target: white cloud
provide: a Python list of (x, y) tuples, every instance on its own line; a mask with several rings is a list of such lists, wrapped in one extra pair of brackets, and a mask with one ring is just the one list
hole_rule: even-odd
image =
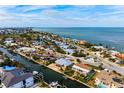
[[(89, 13), (93, 11), (85, 11), (91, 9), (93, 8), (94, 10), (96, 6), (74, 6), (71, 8), (63, 10), (65, 11), (60, 11), (52, 8), (55, 6), (28, 6), (28, 8), (25, 7), (21, 8), (20, 6), (19, 10), (21, 10), (18, 14), (15, 10), (15, 12), (11, 12), (7, 10), (9, 9), (13, 9), (17, 6), (0, 6), (0, 24), (3, 25), (18, 25), (33, 26), (103, 26), (122, 26), (124, 23), (124, 10), (123, 12), (124, 6), (103, 6), (108, 10), (110, 10), (110, 12), (105, 12), (99, 11), (101, 12), (94, 11), (93, 13)], [(43, 9), (43, 10), (37, 13), (26, 13), (25, 15), (25, 12), (32, 11), (32, 10), (36, 10), (38, 9)]]

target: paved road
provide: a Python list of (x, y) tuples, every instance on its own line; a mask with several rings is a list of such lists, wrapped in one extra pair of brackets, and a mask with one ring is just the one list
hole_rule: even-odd
[(108, 60), (95, 55), (91, 52), (86, 49), (80, 47), (76, 45), (74, 46), (76, 46), (78, 50), (85, 50), (83, 51), (90, 54), (90, 55), (99, 59), (102, 64), (103, 62), (103, 67), (108, 68), (106, 69), (117, 71), (115, 72), (122, 74), (120, 75), (124, 75), (124, 68), (116, 64), (109, 61)]

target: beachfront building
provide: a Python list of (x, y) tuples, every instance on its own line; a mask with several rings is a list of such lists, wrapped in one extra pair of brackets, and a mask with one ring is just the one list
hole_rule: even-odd
[(94, 46), (92, 47), (99, 50), (100, 49), (104, 50), (105, 48), (102, 46)]
[(66, 59), (62, 58), (60, 59), (59, 59), (55, 61), (56, 65), (65, 67), (72, 66), (74, 64), (72, 62)]
[(84, 40), (80, 40), (79, 43), (81, 45), (85, 44), (86, 43), (88, 42)]
[(34, 81), (32, 73), (24, 73), (22, 69), (15, 69), (8, 72), (4, 72), (6, 73), (2, 76), (1, 80), (3, 87), (8, 88), (24, 88), (31, 87), (34, 83)]
[(81, 63), (78, 63), (74, 65), (73, 64), (72, 69), (85, 75), (86, 76), (90, 71), (91, 69), (92, 71), (92, 68), (85, 64)]
[(103, 70), (97, 74), (96, 77), (95, 81), (95, 85), (97, 85), (97, 87), (104, 88), (124, 88), (124, 85), (120, 79), (119, 79), (114, 75), (112, 73), (105, 70)]
[(121, 54), (119, 52), (114, 50), (111, 50), (109, 51), (113, 57), (114, 56), (117, 54)]
[(79, 41), (78, 39), (72, 39), (72, 41), (76, 42), (80, 42)]
[(68, 44), (56, 41), (55, 42), (56, 44), (66, 52), (66, 54), (69, 54), (70, 55), (74, 53), (76, 51), (73, 49), (69, 48), (69, 45)]
[(124, 60), (124, 54), (115, 54), (116, 57), (121, 59)]

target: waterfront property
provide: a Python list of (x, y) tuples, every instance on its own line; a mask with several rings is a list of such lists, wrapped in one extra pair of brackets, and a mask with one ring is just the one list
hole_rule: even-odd
[(78, 64), (80, 63), (74, 65), (73, 64), (72, 69), (81, 73), (85, 75), (86, 76), (88, 72), (90, 72), (91, 69), (92, 68), (87, 65), (82, 63)]
[[(93, 86), (96, 78), (96, 85), (99, 87), (124, 87), (122, 86), (116, 86), (116, 83), (110, 84), (107, 83), (98, 77), (97, 79), (97, 75), (100, 73), (97, 74), (96, 70), (99, 70), (99, 72), (104, 68), (106, 68), (110, 70), (114, 70), (118, 73), (119, 72), (123, 72), (123, 68), (117, 66), (119, 65), (115, 64), (114, 66), (113, 62), (111, 62), (113, 56), (111, 56), (109, 49), (105, 48), (105, 51), (103, 46), (103, 49), (102, 46), (95, 46), (93, 44), (87, 43), (86, 45), (81, 42), (80, 46), (78, 43), (75, 43), (70, 40), (72, 39), (65, 39), (60, 37), (56, 37), (56, 39), (52, 38), (50, 34), (46, 33), (45, 36), (43, 33), (39, 33), (38, 32), (38, 36), (35, 31), (35, 33), (31, 32), (33, 33), (29, 33), (26, 35), (18, 35), (20, 36), (18, 37), (23, 39), (19, 42), (21, 43), (16, 42), (17, 46), (18, 47), (14, 47), (10, 46), (8, 47), (3, 43), (1, 43), (3, 47), (16, 53), (21, 55), (21, 56), (25, 57), (29, 60), (33, 60), (31, 61), (23, 62), (25, 60), (20, 60), (25, 64), (27, 65), (27, 70), (29, 70), (29, 66), (33, 71), (34, 69), (37, 71), (37, 68), (35, 69), (35, 65), (37, 64), (32, 64), (33, 62), (35, 62), (44, 66), (50, 68), (50, 71), (53, 70), (66, 76), (69, 76), (69, 78), (77, 81), (82, 83), (83, 82), (84, 82), (89, 85)], [(121, 83), (117, 77), (116, 79), (116, 75), (113, 75), (112, 82), (117, 82), (119, 81), (119, 84), (122, 84), (122, 81)], [(43, 44), (39, 43), (38, 45), (37, 40), (39, 34), (40, 37), (43, 37)], [(50, 80), (54, 79), (47, 74), (46, 76), (46, 72), (48, 71), (44, 70), (43, 72), (47, 78), (50, 78)], [(21, 82), (22, 86), (17, 84), (17, 86), (23, 87), (27, 86), (25, 85), (25, 81)], [(13, 59), (19, 61), (19, 57), (15, 58), (15, 54)], [(6, 72), (5, 73), (13, 71), (9, 68), (7, 66), (8, 71)], [(12, 60), (12, 58), (14, 56), (10, 56)], [(14, 37), (12, 38), (15, 40), (16, 40)], [(13, 43), (12, 41), (10, 45)], [(93, 49), (92, 50), (93, 45), (94, 47)], [(58, 80), (58, 77), (57, 79), (54, 80)], [(53, 41), (53, 42), (50, 41), (54, 40)], [(95, 48), (97, 49), (95, 50), (94, 48)], [(29, 65), (30, 63), (31, 63), (31, 65)], [(62, 78), (62, 76), (59, 77)], [(56, 40), (56, 45), (55, 43)], [(91, 47), (86, 47), (89, 46)], [(71, 54), (73, 55), (68, 55)], [(102, 56), (103, 54), (103, 58)], [(105, 57), (105, 61), (104, 59)], [(100, 80), (100, 84), (99, 82)]]
[[(9, 56), (10, 58), (10, 54), (13, 55), (13, 56), (17, 62), (24, 64), (26, 68), (28, 68), (30, 72), (35, 71), (42, 72), (44, 74), (44, 78), (48, 78), (44, 81), (48, 83), (55, 81), (57, 81), (61, 79), (65, 79), (62, 74), (57, 73), (54, 69), (54, 71), (50, 69), (45, 67), (45, 70), (44, 67), (45, 66), (41, 66), (38, 64), (33, 63), (32, 61), (25, 58), (21, 56), (17, 53), (12, 52), (8, 51), (4, 48), (0, 48), (0, 50), (5, 50), (1, 52), (5, 53), (8, 57)], [(72, 78), (68, 78), (65, 84), (68, 88), (88, 88), (90, 87), (86, 84), (83, 84), (73, 80), (70, 79)], [(52, 74), (53, 77), (51, 77)]]
[(116, 54), (115, 56), (123, 60), (124, 60), (124, 54)]
[(117, 78), (119, 77), (117, 77), (111, 72), (104, 70), (103, 70), (97, 74), (96, 76), (95, 85), (96, 83), (97, 87), (104, 88), (124, 88), (124, 85), (120, 79)]
[(30, 73), (24, 73), (22, 69), (15, 69), (8, 72), (4, 72), (6, 73), (2, 76), (1, 80), (3, 87), (10, 88), (24, 88), (31, 87), (34, 83), (33, 75)]
[(19, 52), (21, 51), (26, 52), (34, 52), (35, 50), (35, 48), (26, 47), (22, 47), (16, 50)]
[(70, 61), (66, 59), (62, 58), (60, 59), (59, 59), (55, 61), (56, 65), (65, 67), (70, 66), (72, 66), (74, 64)]
[(88, 42), (84, 40), (80, 40), (78, 43), (81, 45), (83, 45), (87, 43)]
[(117, 54), (121, 54), (119, 52), (114, 50), (111, 50), (109, 51), (113, 57), (114, 56)]
[(102, 46), (93, 46), (93, 48), (98, 49), (102, 49), (102, 50), (106, 49)]

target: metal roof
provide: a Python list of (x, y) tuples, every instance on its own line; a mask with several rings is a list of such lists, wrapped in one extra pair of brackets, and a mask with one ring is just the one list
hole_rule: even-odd
[(73, 64), (72, 62), (63, 58), (56, 60), (55, 63), (62, 66), (69, 66)]

